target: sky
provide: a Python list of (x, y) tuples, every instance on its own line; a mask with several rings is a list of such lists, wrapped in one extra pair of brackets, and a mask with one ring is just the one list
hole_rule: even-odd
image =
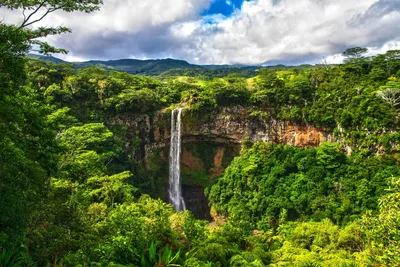
[[(71, 33), (46, 38), (50, 44), (69, 50), (69, 55), (57, 56), (69, 61), (80, 61), (94, 59), (106, 60), (110, 59), (133, 58), (143, 59), (166, 58), (182, 59), (194, 64), (227, 64), (266, 65), (284, 64), (291, 65), (320, 63), (324, 61), (330, 63), (340, 63), (343, 59), (340, 53), (348, 48), (357, 46), (369, 48), (369, 55), (384, 53), (388, 50), (400, 49), (400, 0), (105, 0), (100, 10), (91, 14), (79, 13), (54, 12), (35, 26), (47, 26), (62, 25), (71, 28)], [(0, 19), (8, 23), (19, 23), (22, 19), (22, 12), (18, 10), (10, 11), (2, 7), (0, 11)]]

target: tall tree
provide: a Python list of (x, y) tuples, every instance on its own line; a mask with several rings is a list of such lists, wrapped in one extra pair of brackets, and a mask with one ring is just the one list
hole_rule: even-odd
[(350, 73), (354, 73), (359, 76), (360, 75), (368, 69), (368, 62), (366, 58), (363, 55), (368, 52), (368, 48), (354, 47), (353, 48), (349, 48), (345, 50), (342, 54), (345, 58), (344, 63), (345, 61), (345, 67), (348, 71)]
[(381, 86), (381, 90), (376, 93), (380, 97), (392, 107), (394, 108), (400, 104), (400, 81), (389, 81), (385, 86)]
[(388, 74), (388, 75), (392, 75), (394, 73), (399, 69), (400, 61), (400, 50), (388, 50), (385, 55), (386, 63), (386, 67)]
[(342, 54), (344, 56), (348, 59), (359, 58), (361, 58), (363, 55), (364, 54), (368, 52), (368, 48), (354, 47), (353, 48), (349, 48), (345, 50)]
[(79, 11), (90, 12), (97, 10), (101, 0), (81, 0), (77, 1), (65, 0), (0, 0), (0, 8), (22, 10), (23, 21), (18, 25), (8, 25), (0, 22), (0, 173), (1, 177), (0, 184), (0, 247), (10, 247), (20, 244), (23, 240), (28, 218), (35, 202), (46, 187), (46, 181), (55, 166), (54, 153), (49, 153), (55, 149), (53, 142), (55, 133), (47, 126), (46, 116), (49, 111), (38, 100), (35, 90), (26, 85), (24, 69), (25, 63), (25, 57), (33, 45), (39, 45), (41, 53), (67, 52), (65, 50), (55, 48), (45, 42), (36, 39), (69, 31), (66, 27), (45, 27), (33, 28), (34, 24), (56, 10), (63, 10), (67, 12)]

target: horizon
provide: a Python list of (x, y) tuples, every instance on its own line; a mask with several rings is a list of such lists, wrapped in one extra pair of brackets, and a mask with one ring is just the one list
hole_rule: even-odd
[[(255, 65), (245, 64), (196, 64), (184, 59), (174, 58), (148, 58), (144, 59), (132, 58), (128, 58), (106, 59), (90, 59), (82, 61), (70, 61), (62, 59), (62, 58), (58, 56), (63, 54), (54, 54), (47, 56), (42, 54), (30, 53), (29, 52), (28, 57), (33, 58), (32, 56), (46, 57), (50, 58), (54, 58), (69, 63), (86, 63), (92, 61), (96, 61), (107, 62), (111, 61), (128, 60), (147, 61), (170, 60), (179, 61), (183, 61), (191, 65), (202, 66), (232, 66), (255, 67), (272, 67), (281, 65), (283, 66), (292, 67), (306, 65), (317, 65), (324, 64), (321, 62), (312, 64), (304, 63), (293, 65), (278, 64), (268, 65), (259, 65), (253, 64)], [(334, 65), (339, 63), (331, 63), (333, 64), (328, 64), (330, 65)]]

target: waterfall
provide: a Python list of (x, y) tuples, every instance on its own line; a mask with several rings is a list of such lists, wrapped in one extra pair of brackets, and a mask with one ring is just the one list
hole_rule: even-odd
[(186, 209), (184, 201), (181, 193), (180, 174), (180, 165), (181, 143), (181, 114), (182, 108), (177, 108), (176, 123), (175, 120), (175, 110), (172, 110), (171, 119), (171, 130), (170, 153), (169, 158), (170, 162), (169, 171), (169, 190), (168, 190), (170, 202), (178, 212)]

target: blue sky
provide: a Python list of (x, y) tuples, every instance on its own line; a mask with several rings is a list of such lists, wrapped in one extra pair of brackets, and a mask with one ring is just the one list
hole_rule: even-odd
[(225, 16), (229, 16), (233, 13), (235, 9), (240, 9), (242, 5), (242, 3), (246, 0), (215, 0), (208, 9), (203, 12), (202, 15), (210, 15), (221, 14)]

